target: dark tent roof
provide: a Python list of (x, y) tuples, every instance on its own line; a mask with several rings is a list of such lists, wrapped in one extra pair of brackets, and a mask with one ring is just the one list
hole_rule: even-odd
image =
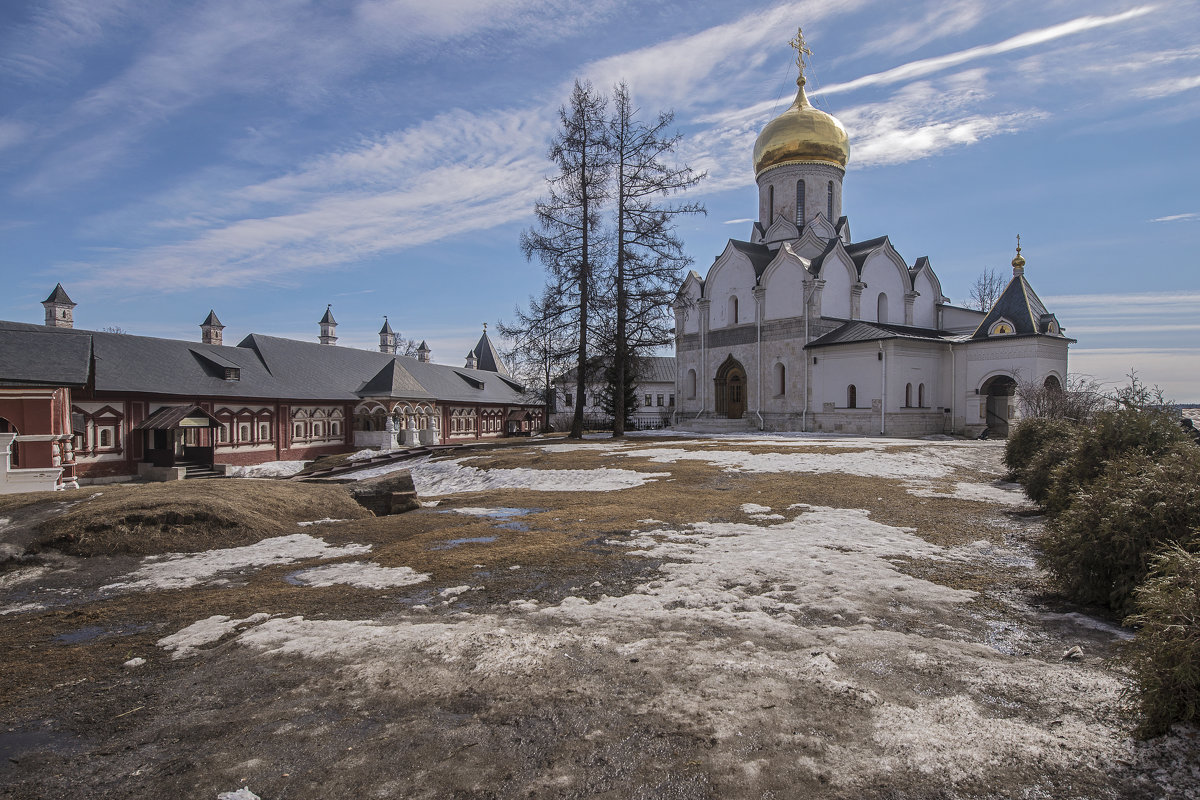
[(331, 305), (328, 305), (325, 313), (319, 322), (319, 324), (337, 324), (331, 312)]
[(0, 385), (5, 384), (82, 387), (88, 383), (93, 339), (86, 333), (68, 329), (45, 328), (41, 326), (27, 326), (25, 330), (7, 330), (0, 338)]
[(749, 259), (755, 272), (756, 276), (760, 277), (775, 256), (775, 252), (766, 245), (730, 239), (729, 243), (737, 250)]
[(77, 305), (69, 298), (61, 283), (57, 283), (55, 288), (47, 299), (43, 303), (50, 303), (67, 304), (73, 306)]
[(468, 355), (474, 354), (476, 361), (476, 369), (497, 373), (509, 377), (510, 372), (503, 362), (499, 354), (487, 334), (485, 330), (476, 346)]
[(210, 310), (210, 312), (206, 319), (200, 324), (203, 326), (207, 326), (220, 328), (224, 327), (215, 314), (215, 310)]
[(984, 339), (989, 337), (988, 331), (1003, 317), (1014, 325), (1014, 335), (1052, 335), (1064, 338), (1061, 333), (1050, 333), (1050, 322), (1057, 322), (1053, 314), (1049, 313), (1023, 275), (1019, 274), (1014, 276), (972, 335), (971, 339)]
[(379, 331), (380, 334), (393, 334), (394, 332), (389, 323), (386, 315), (385, 314), (383, 327)]
[(418, 397), (423, 398), (431, 396), (410, 373), (396, 360), (392, 359), (373, 377), (362, 386), (356, 393), (361, 397)]

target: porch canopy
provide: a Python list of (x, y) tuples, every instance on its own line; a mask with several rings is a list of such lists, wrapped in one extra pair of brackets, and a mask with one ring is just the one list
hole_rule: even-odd
[(137, 431), (164, 430), (173, 430), (185, 428), (218, 428), (222, 425), (216, 418), (196, 405), (189, 406), (163, 407), (136, 425), (133, 430)]
[(533, 414), (526, 410), (513, 410), (508, 413), (507, 420), (509, 422), (526, 422), (533, 421), (535, 418)]

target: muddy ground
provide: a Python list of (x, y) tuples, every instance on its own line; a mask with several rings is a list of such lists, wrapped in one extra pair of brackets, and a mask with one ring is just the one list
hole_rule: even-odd
[[(1030, 554), (1043, 522), (1001, 478), (1001, 446), (995, 443), (766, 438), (681, 440), (651, 437), (581, 445), (536, 443), (413, 468), (428, 507), (400, 516), (297, 525), (288, 508), (317, 517), (322, 506), (284, 503), (262, 531), (224, 526), (219, 542), (180, 547), (182, 527), (159, 539), (174, 552), (222, 551), (200, 568), (149, 546), (81, 556), (64, 553), (43, 533), (94, 504), (110, 517), (134, 489), (114, 485), (0, 506), (0, 545), (7, 560), (0, 584), (0, 796), (20, 798), (209, 798), (245, 787), (264, 800), (343, 797), (470, 798), (1194, 798), (1200, 796), (1200, 736), (1191, 728), (1146, 744), (1131, 740), (1120, 697), (1126, 683), (1112, 656), (1128, 631), (1049, 596)], [(299, 548), (294, 558), (240, 564), (242, 549), (264, 539)], [(263, 481), (219, 481), (221, 496), (236, 506), (240, 491), (263, 513)], [(318, 569), (340, 564), (362, 584), (313, 585)], [(537, 488), (470, 488), (496, 477)], [(615, 477), (628, 488), (588, 488), (588, 479)], [(186, 568), (161, 583), (162, 563)]]

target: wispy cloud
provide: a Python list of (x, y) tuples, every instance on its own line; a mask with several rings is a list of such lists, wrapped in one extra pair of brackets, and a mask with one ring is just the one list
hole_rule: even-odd
[(1170, 96), (1195, 89), (1200, 87), (1200, 76), (1189, 76), (1172, 79), (1141, 88), (1137, 91), (1143, 97), (1154, 99)]
[(979, 59), (1042, 44), (1097, 28), (1124, 23), (1152, 12), (1157, 7), (1152, 5), (1138, 7), (1118, 14), (1107, 16), (1084, 16), (1059, 24), (1023, 33), (996, 43), (974, 47), (948, 54), (914, 61), (888, 70), (863, 76), (849, 81), (828, 85), (821, 88), (820, 93), (828, 95), (874, 86), (885, 85), (909, 81)]
[(1200, 220), (1200, 212), (1187, 212), (1189, 213), (1184, 213), (1155, 218), (1150, 221), (1154, 222), (1169, 222), (1187, 220)]
[(755, 222), (755, 220), (750, 218), (741, 218), (739, 219), (724, 220), (723, 224), (742, 224)]
[[(975, 27), (985, 16), (986, 4), (980, 0), (947, 0), (927, 9), (916, 18), (907, 21), (889, 20), (880, 33), (868, 32), (866, 41), (854, 56), (860, 56), (878, 53), (908, 53), (940, 39), (965, 32)], [(897, 7), (896, 11), (903, 13), (901, 7)]]
[(1200, 293), (1190, 292), (1147, 292), (1149, 293), (1052, 295), (1042, 298), (1049, 307), (1078, 307), (1091, 310), (1098, 314), (1106, 314), (1123, 309), (1161, 309), (1165, 307), (1195, 307), (1200, 310)]
[(25, 141), (30, 136), (30, 126), (13, 120), (0, 119), (0, 150), (12, 147)]

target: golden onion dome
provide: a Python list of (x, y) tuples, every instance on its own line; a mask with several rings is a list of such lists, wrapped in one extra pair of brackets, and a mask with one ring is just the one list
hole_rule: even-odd
[(797, 163), (822, 163), (845, 169), (849, 155), (848, 135), (839, 121), (834, 117), (813, 107), (808, 100), (804, 88), (805, 80), (802, 74), (797, 81), (798, 89), (795, 101), (789, 108), (765, 126), (756, 140), (753, 157), (756, 177), (772, 167)]

